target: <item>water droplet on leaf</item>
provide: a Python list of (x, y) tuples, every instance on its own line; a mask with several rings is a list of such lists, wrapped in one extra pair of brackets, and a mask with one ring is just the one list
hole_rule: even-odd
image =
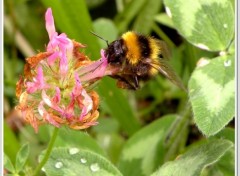
[(231, 60), (227, 60), (224, 62), (224, 66), (227, 67), (231, 66)]
[(166, 7), (165, 9), (167, 14), (170, 18), (172, 18), (172, 14), (169, 8), (170, 7)]
[(55, 167), (59, 169), (60, 168), (64, 165), (63, 164), (62, 162), (57, 162), (55, 165)]
[(200, 59), (197, 63), (197, 67), (202, 67), (208, 64), (209, 64), (210, 61), (207, 59), (203, 57), (201, 58)]
[(99, 163), (95, 163), (91, 165), (90, 168), (92, 172), (97, 172), (100, 168), (98, 164)]
[(208, 46), (204, 45), (206, 44), (199, 43), (195, 45), (200, 48), (205, 50), (209, 50)]
[(223, 27), (226, 28), (229, 26), (226, 24), (224, 24)]
[(80, 162), (84, 164), (85, 163), (88, 161), (84, 158), (82, 158), (81, 157)]
[(70, 148), (69, 151), (70, 155), (73, 155), (79, 152), (79, 149), (77, 148)]
[(226, 51), (220, 51), (219, 54), (220, 56), (224, 56), (228, 54), (227, 53)]

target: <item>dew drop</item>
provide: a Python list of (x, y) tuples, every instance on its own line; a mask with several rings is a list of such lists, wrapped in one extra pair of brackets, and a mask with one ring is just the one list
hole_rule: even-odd
[(228, 28), (228, 25), (226, 24), (223, 25), (224, 28)]
[(200, 48), (205, 50), (209, 50), (208, 46), (205, 45), (201, 43), (199, 43), (195, 45)]
[(84, 158), (82, 158), (81, 157), (80, 162), (84, 164), (85, 163), (88, 161)]
[(219, 54), (220, 56), (224, 56), (228, 54), (227, 53), (226, 51), (220, 51)]
[(90, 168), (92, 172), (97, 172), (100, 168), (98, 164), (99, 163), (95, 163), (91, 165)]
[(172, 14), (169, 8), (170, 7), (166, 7), (166, 10), (165, 8), (167, 15), (171, 18), (172, 18)]
[(228, 60), (224, 61), (224, 66), (227, 67), (231, 66), (231, 60)]
[(200, 59), (197, 63), (197, 67), (202, 67), (208, 64), (209, 64), (210, 61), (207, 59), (203, 57), (201, 58)]
[(72, 155), (73, 155), (79, 152), (79, 149), (77, 148), (70, 148), (69, 150), (69, 154)]
[(41, 170), (44, 172), (46, 172), (45, 168), (43, 166)]
[(57, 162), (55, 165), (55, 167), (59, 169), (60, 168), (64, 165), (63, 164), (62, 162)]

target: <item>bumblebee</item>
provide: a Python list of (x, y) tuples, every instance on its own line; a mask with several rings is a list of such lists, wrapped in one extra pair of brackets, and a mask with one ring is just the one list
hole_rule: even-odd
[(130, 31), (125, 33), (118, 39), (109, 44), (106, 40), (108, 46), (105, 51), (105, 55), (108, 61), (109, 66), (118, 70), (109, 76), (117, 80), (117, 85), (119, 88), (136, 90), (139, 89), (139, 82), (148, 80), (153, 77), (160, 72), (172, 82), (176, 85), (185, 90), (185, 89), (180, 79), (176, 74), (168, 62), (170, 55), (169, 50), (165, 42), (151, 37), (144, 36), (132, 31)]

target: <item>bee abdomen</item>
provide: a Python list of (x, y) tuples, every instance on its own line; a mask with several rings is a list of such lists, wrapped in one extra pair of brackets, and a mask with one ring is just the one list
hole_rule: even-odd
[(138, 41), (140, 49), (141, 55), (143, 58), (149, 58), (151, 53), (150, 43), (149, 42), (148, 38), (142, 35), (139, 35), (138, 37)]

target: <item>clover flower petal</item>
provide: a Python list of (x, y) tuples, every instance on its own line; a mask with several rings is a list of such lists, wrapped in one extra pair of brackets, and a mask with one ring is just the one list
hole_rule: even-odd
[(45, 89), (46, 89), (50, 87), (45, 83), (43, 73), (43, 71), (41, 67), (38, 67), (37, 72), (37, 74), (35, 78), (33, 78), (33, 82), (27, 82), (26, 84), (27, 88), (27, 92), (32, 93), (33, 93), (38, 90)]
[[(66, 34), (58, 34), (55, 29), (54, 20), (50, 7), (45, 14), (46, 27), (49, 37), (49, 42), (47, 45), (46, 51), (26, 59), (27, 62), (24, 68), (24, 75), (20, 77), (16, 87), (16, 95), (19, 100), (19, 104), (15, 108), (20, 110), (25, 120), (32, 125), (36, 132), (38, 131), (38, 126), (47, 123), (57, 127), (64, 125), (77, 130), (84, 129), (97, 124), (99, 100), (99, 96), (91, 87), (92, 84), (100, 79), (106, 74), (107, 61), (106, 57), (103, 57), (97, 61), (91, 61), (80, 49), (86, 46), (68, 38)], [(103, 56), (104, 51), (101, 52)]]
[(45, 15), (46, 27), (47, 31), (49, 35), (49, 39), (51, 40), (53, 36), (56, 36), (57, 34), (56, 29), (55, 31), (54, 19), (52, 14), (52, 10), (49, 8), (48, 8)]

